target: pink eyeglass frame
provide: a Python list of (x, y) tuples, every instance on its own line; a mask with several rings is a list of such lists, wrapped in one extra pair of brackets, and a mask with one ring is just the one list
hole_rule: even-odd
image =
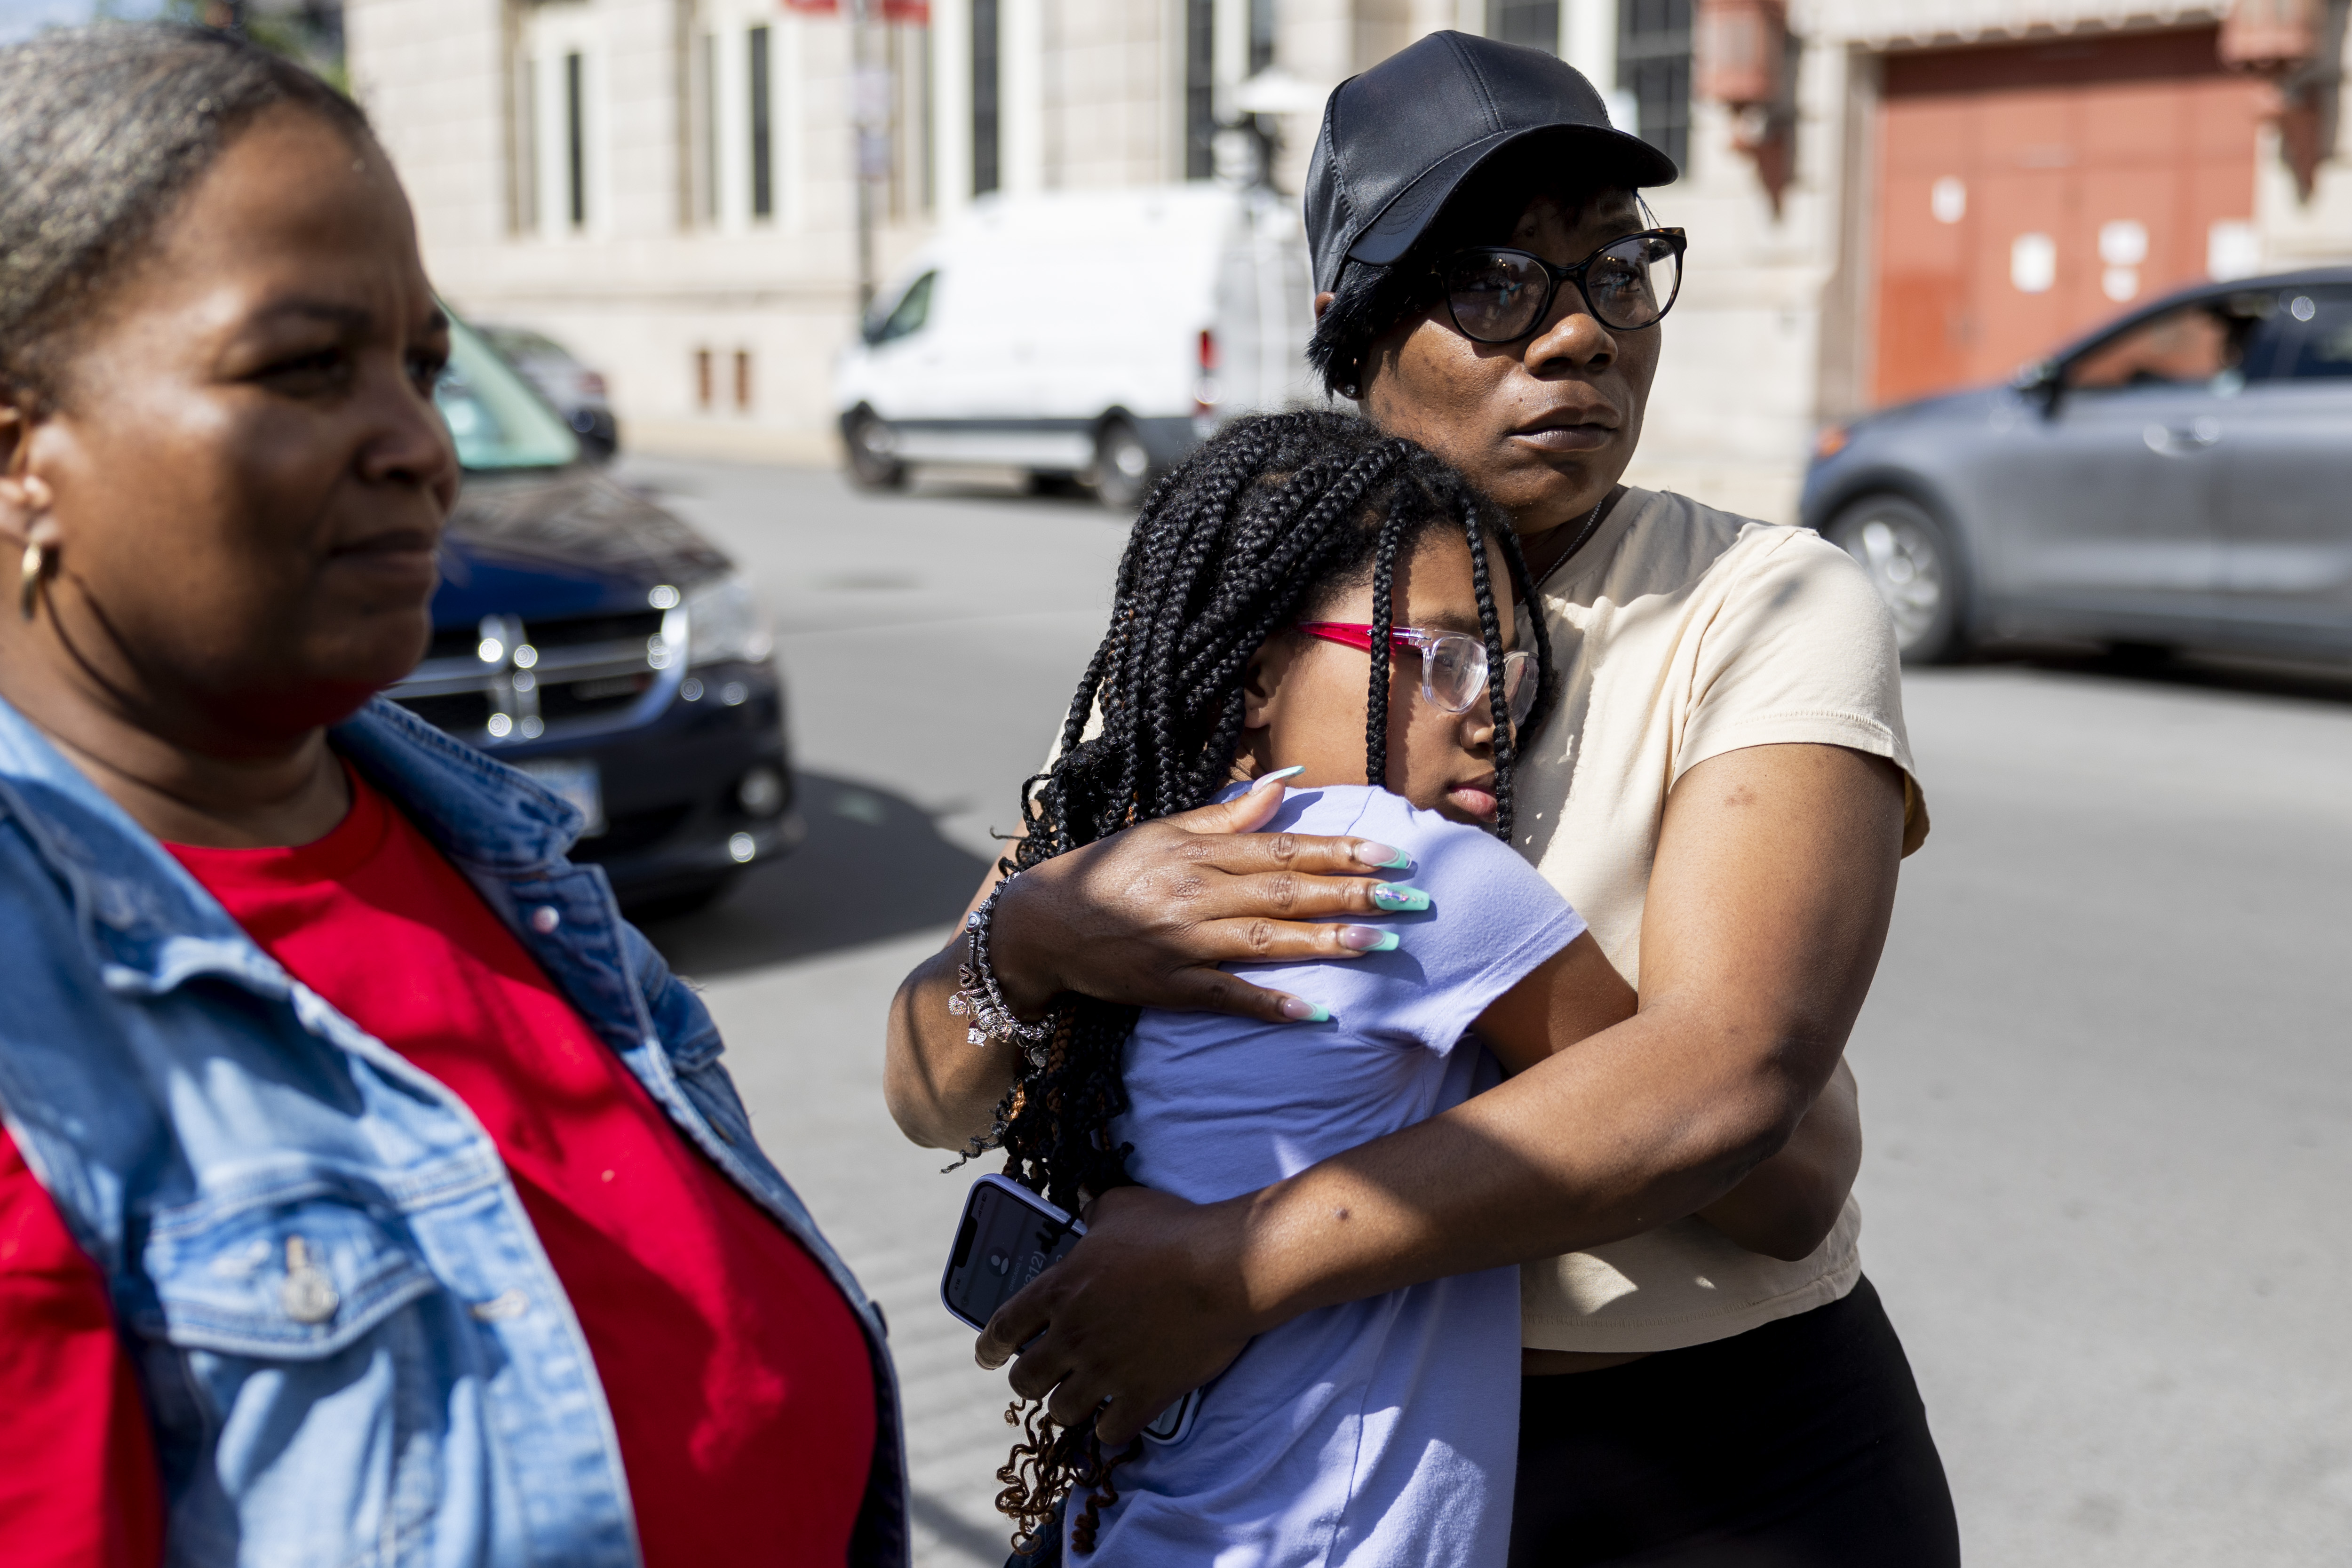
[[(1416, 648), (1421, 654), (1421, 688), (1423, 698), (1443, 711), (1465, 712), (1478, 700), (1475, 695), (1458, 706), (1451, 706), (1436, 697), (1431, 674), (1436, 646), (1444, 639), (1459, 638), (1473, 645), (1483, 661), (1486, 650), (1482, 640), (1459, 632), (1439, 632), (1392, 624), (1390, 636), (1393, 647)], [(1531, 710), (1539, 683), (1528, 679), (1534, 674), (1534, 658), (1528, 651), (1514, 650), (1504, 654), (1505, 686), (1513, 727), (1523, 725)], [(1370, 653), (1372, 646), (1372, 626), (1368, 623), (1301, 622), (1293, 624), (1296, 631)], [(1521, 672), (1514, 680), (1514, 666)]]

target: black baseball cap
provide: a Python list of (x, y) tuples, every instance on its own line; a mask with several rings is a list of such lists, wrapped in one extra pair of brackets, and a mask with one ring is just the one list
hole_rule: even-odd
[(1452, 194), (1490, 157), (1508, 147), (1538, 137), (1561, 141), (1563, 157), (1630, 189), (1672, 183), (1680, 173), (1672, 159), (1639, 138), (1612, 127), (1601, 95), (1577, 69), (1546, 51), (1452, 31), (1440, 30), (1339, 86), (1328, 98), (1308, 174), (1304, 210), (1318, 291), (1334, 289), (1347, 260), (1386, 265), (1406, 254)]

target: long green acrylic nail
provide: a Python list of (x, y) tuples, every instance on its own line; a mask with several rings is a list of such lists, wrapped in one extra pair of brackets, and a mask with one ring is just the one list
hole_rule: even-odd
[(1415, 912), (1430, 909), (1430, 898), (1423, 889), (1402, 884), (1381, 884), (1372, 888), (1370, 895), (1372, 901), (1383, 910), (1400, 912)]

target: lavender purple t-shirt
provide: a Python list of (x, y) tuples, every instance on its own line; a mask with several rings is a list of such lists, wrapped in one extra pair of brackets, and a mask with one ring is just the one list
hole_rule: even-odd
[[(1143, 1456), (1115, 1473), (1119, 1501), (1103, 1512), (1092, 1563), (1102, 1568), (1196, 1563), (1223, 1568), (1496, 1568), (1506, 1558), (1517, 1445), (1519, 1344), (1517, 1270), (1507, 1268), (1458, 1276), (1306, 1314), (1258, 1338), (1208, 1390), (1191, 1434), (1175, 1444), (1147, 1442)], [(1244, 978), (1324, 1004), (1334, 1016), (1322, 1025), (1266, 1025), (1205, 1013), (1143, 1012), (1127, 1050), (1124, 1077), (1131, 1105), (1112, 1135), (1135, 1146), (1128, 1168), (1143, 1184), (1201, 1203), (1239, 1195), (1450, 1108), (1500, 1079), (1497, 1068), (1467, 1030), (1487, 1005), (1585, 930), (1583, 921), (1503, 841), (1366, 785), (1293, 790), (1266, 830), (1362, 837), (1406, 849), (1412, 868), (1389, 874), (1430, 894), (1430, 910), (1370, 921), (1400, 932), (1401, 948), (1353, 961), (1229, 965)]]

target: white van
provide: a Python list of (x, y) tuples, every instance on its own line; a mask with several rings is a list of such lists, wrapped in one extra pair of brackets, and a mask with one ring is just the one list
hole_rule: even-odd
[(1108, 504), (1132, 506), (1154, 477), (1230, 417), (1322, 401), (1303, 357), (1312, 321), (1310, 276), (1297, 205), (1270, 193), (1195, 184), (984, 199), (922, 251), (877, 306), (838, 363), (835, 396), (852, 476), (866, 486), (898, 486), (921, 464), (999, 465), (1027, 470), (1040, 489), (1087, 479)]

